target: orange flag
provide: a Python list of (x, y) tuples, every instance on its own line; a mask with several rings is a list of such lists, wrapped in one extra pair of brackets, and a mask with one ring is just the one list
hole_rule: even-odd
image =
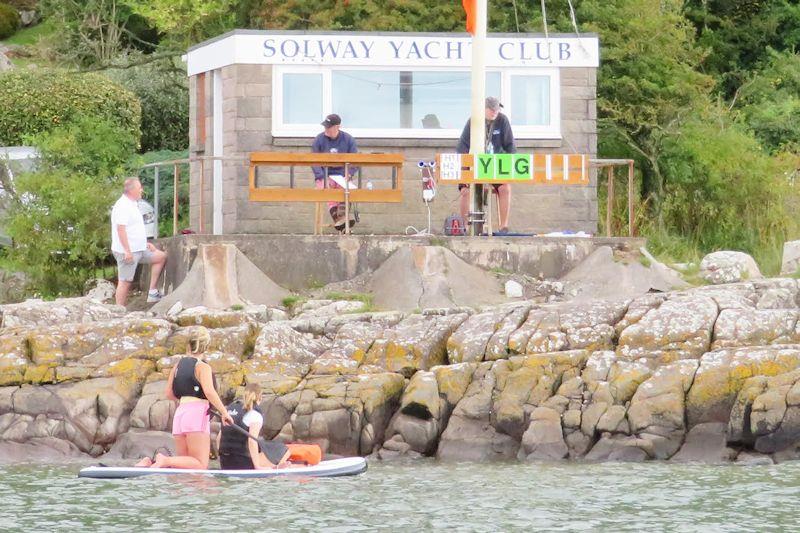
[(466, 14), (466, 31), (469, 33), (474, 35), (475, 29), (475, 10), (476, 12), (475, 0), (462, 0), (462, 5), (464, 10)]

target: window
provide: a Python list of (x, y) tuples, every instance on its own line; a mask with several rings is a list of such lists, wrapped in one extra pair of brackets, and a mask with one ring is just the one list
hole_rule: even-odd
[[(414, 70), (320, 67), (285, 67), (275, 66), (273, 74), (275, 80), (273, 128), (273, 136), (311, 136), (320, 132), (319, 122), (329, 113), (337, 113), (342, 117), (344, 129), (357, 137), (412, 138), (443, 138), (454, 139), (459, 136), (470, 113), (471, 88), (469, 71), (419, 68)], [(486, 76), (486, 95), (499, 97), (505, 106), (504, 112), (509, 115), (515, 135), (520, 138), (559, 138), (559, 83), (557, 69), (537, 69), (537, 74), (531, 74), (531, 69), (519, 70), (490, 70)]]
[[(469, 114), (470, 106), (470, 78), (468, 72), (408, 71), (391, 71), (333, 70), (332, 75), (332, 111), (344, 117), (349, 128), (382, 129), (462, 129)], [(500, 95), (500, 73), (492, 72), (487, 75), (487, 94)]]
[(548, 126), (550, 122), (550, 80), (548, 76), (525, 76), (511, 75), (511, 94), (510, 107), (513, 111), (510, 117), (513, 124), (532, 126)]
[(283, 123), (288, 124), (316, 124), (320, 122), (323, 116), (323, 79), (322, 74), (288, 73), (283, 75), (282, 85), (284, 95), (288, 95), (283, 98)]
[(337, 70), (332, 72), (332, 94), (333, 106), (331, 111), (343, 116), (348, 128), (394, 129), (403, 127), (400, 120), (400, 96), (403, 92), (400, 82), (401, 73), (390, 71)]
[[(461, 130), (470, 114), (470, 96), (471, 92), (470, 77), (469, 72), (414, 72), (412, 89), (413, 93), (412, 121), (409, 127), (418, 128), (436, 128)], [(486, 95), (500, 96), (500, 72), (488, 72), (486, 78)]]

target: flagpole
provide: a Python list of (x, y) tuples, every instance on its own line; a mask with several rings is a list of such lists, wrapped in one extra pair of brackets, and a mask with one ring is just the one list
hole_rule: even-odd
[[(487, 0), (475, 0), (475, 29), (472, 40), (471, 105), (470, 151), (473, 155), (485, 152), (485, 72), (486, 68), (485, 61), (486, 54), (485, 50), (487, 27)], [(478, 213), (483, 211), (483, 194), (481, 185), (470, 186), (470, 206), (472, 211)], [(482, 232), (482, 224), (478, 229), (477, 224), (473, 223), (469, 232), (473, 236)]]

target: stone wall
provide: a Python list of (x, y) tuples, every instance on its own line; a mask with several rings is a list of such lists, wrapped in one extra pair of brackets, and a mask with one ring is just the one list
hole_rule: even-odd
[(173, 316), (155, 317), (81, 299), (2, 306), (0, 337), (0, 449), (25, 443), (51, 446), (60, 453), (113, 454), (127, 459), (152, 450), (156, 443), (171, 443), (169, 431), (174, 405), (163, 398), (164, 380), (186, 346), (187, 327), (198, 324), (211, 328), (211, 343), (206, 358), (217, 374), (221, 395), (228, 399), (245, 383), (258, 382), (264, 387), (265, 436), (316, 443), (329, 453), (388, 459), (401, 456), (480, 461), (494, 459), (628, 461), (650, 460), (769, 463), (798, 458), (800, 449), (800, 286), (795, 279), (770, 279), (641, 296), (635, 299), (542, 305), (525, 302), (482, 309), (428, 309), (418, 313), (358, 312), (358, 302), (316, 301), (299, 304), (291, 318), (279, 310), (254, 307), (239, 311), (187, 310)]
[[(223, 103), (223, 142), (225, 157), (248, 157), (252, 151), (309, 151), (312, 138), (276, 138), (271, 135), (272, 65), (233, 65), (221, 68)], [(399, 204), (360, 204), (361, 220), (357, 233), (395, 234), (404, 233), (407, 225), (421, 229), (427, 227), (427, 212), (422, 201), (417, 164), (418, 160), (431, 160), (436, 153), (454, 151), (456, 140), (384, 139), (358, 138), (361, 152), (399, 152), (405, 155), (403, 203)], [(596, 175), (592, 172), (591, 185), (583, 187), (541, 186), (514, 186), (511, 221), (514, 231), (541, 232), (564, 230), (595, 232), (597, 228)], [(225, 161), (224, 166), (223, 233), (312, 233), (314, 204), (301, 204), (255, 203), (248, 200), (248, 172), (246, 164), (240, 161)], [(518, 150), (541, 153), (587, 153), (595, 156), (597, 148), (596, 115), (596, 70), (589, 68), (562, 68), (561, 73), (562, 140), (518, 141)], [(190, 79), (190, 131), (192, 156), (211, 155), (213, 123), (211, 117), (212, 74), (205, 75), (207, 120), (206, 124), (207, 140), (203, 147), (198, 145), (195, 126), (197, 114), (197, 75)], [(440, 233), (445, 216), (458, 211), (456, 187), (440, 188), (433, 204), (433, 228)], [(199, 227), (199, 190), (200, 163), (195, 163), (191, 170), (191, 224), (196, 231)], [(204, 223), (206, 232), (211, 232), (211, 163), (206, 163), (204, 178)], [(364, 180), (371, 180), (377, 189), (391, 186), (387, 172), (372, 171), (364, 173)], [(310, 169), (298, 169), (297, 187), (314, 187)], [(287, 169), (279, 169), (269, 179), (270, 183), (288, 185)], [(343, 129), (347, 131), (347, 117), (343, 117)]]
[[(233, 235), (216, 236), (206, 235), (183, 235), (159, 240), (159, 244), (169, 255), (164, 276), (164, 287), (169, 293), (184, 280), (196, 257), (198, 245), (222, 242), (235, 244), (261, 271), (283, 287), (293, 290), (302, 290), (314, 285), (345, 281), (363, 273), (374, 271), (394, 252), (402, 247), (424, 244), (435, 244), (445, 246), (467, 263), (488, 270), (495, 269), (538, 277), (559, 278), (574, 268), (591, 253), (603, 245), (618, 250), (635, 250), (644, 245), (644, 240), (636, 238), (557, 238), (525, 237), (481, 239), (465, 237), (413, 237), (356, 235), (351, 236)], [(141, 273), (141, 286), (146, 286), (149, 281), (149, 270)]]

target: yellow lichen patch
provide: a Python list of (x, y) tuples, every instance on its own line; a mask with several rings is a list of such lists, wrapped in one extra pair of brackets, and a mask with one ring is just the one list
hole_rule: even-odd
[(617, 404), (623, 404), (631, 399), (640, 385), (648, 379), (652, 373), (648, 366), (640, 362), (616, 361), (612, 366), (609, 372), (609, 390)]
[(764, 347), (711, 352), (703, 356), (701, 364), (687, 398), (687, 407), (692, 425), (702, 422), (713, 421), (727, 422), (733, 406), (737, 396), (749, 378), (756, 376), (776, 376), (793, 370), (800, 367), (800, 350), (792, 348)]
[(47, 335), (33, 334), (28, 338), (31, 354), (31, 358), (34, 363), (38, 365), (57, 365), (62, 363), (65, 358), (63, 347), (65, 341), (62, 337), (55, 335)]
[(384, 362), (386, 370), (395, 371), (399, 371), (412, 365), (414, 360), (419, 355), (410, 351), (403, 346), (390, 341), (386, 345), (384, 354)]
[(18, 385), (24, 382), (26, 367), (14, 367), (8, 366), (6, 367), (0, 367), (0, 386), (5, 386)]
[(93, 376), (94, 377), (121, 376), (143, 381), (147, 376), (155, 370), (155, 363), (149, 360), (134, 358), (127, 358), (120, 361), (112, 362), (97, 369)]
[(399, 401), (405, 385), (405, 380), (400, 374), (392, 373), (373, 374), (366, 380), (361, 377), (355, 377), (348, 389), (348, 395), (352, 395), (356, 397), (361, 401), (368, 416), (376, 409), (391, 402)]
[(312, 364), (311, 371), (312, 375), (351, 375), (359, 372), (359, 363), (352, 359), (344, 357), (326, 357), (323, 355)]
[(205, 354), (203, 358), (211, 367), (215, 373), (227, 373), (235, 371), (241, 366), (241, 362), (239, 358), (234, 355), (221, 353), (222, 352), (211, 352)]
[(235, 396), (237, 390), (244, 385), (245, 379), (245, 373), (240, 370), (216, 375), (217, 383), (217, 388), (218, 394), (223, 398)]
[(167, 380), (169, 376), (170, 369), (164, 369), (162, 370), (157, 370), (148, 375), (146, 381), (147, 384), (154, 382)]
[[(494, 405), (495, 418), (499, 427), (509, 426), (520, 423), (524, 418), (524, 406), (528, 401), (533, 391), (539, 383), (542, 376), (541, 369), (525, 366), (509, 374), (499, 395)], [(552, 393), (552, 386), (556, 380), (551, 380), (548, 398)]]
[(461, 399), (465, 393), (472, 379), (472, 376), (477, 365), (474, 363), (460, 363), (460, 364), (436, 366), (431, 369), (435, 374), (440, 394), (443, 395), (450, 406), (455, 406)]
[(282, 395), (293, 391), (301, 380), (301, 375), (286, 375), (274, 370), (274, 364), (266, 365), (261, 361), (249, 360), (242, 364), (241, 368), (246, 383), (257, 383), (261, 384), (264, 394), (269, 394)]
[(247, 323), (249, 320), (248, 316), (244, 313), (232, 311), (216, 311), (208, 310), (204, 312), (195, 314), (186, 312), (177, 318), (177, 324), (182, 327), (194, 325), (201, 325), (207, 328), (214, 329), (232, 327)]
[(13, 385), (20, 384), (24, 377), (25, 371), (30, 362), (25, 355), (27, 350), (24, 336), (10, 335), (6, 337), (0, 337), (0, 386)]
[(26, 383), (37, 384), (52, 383), (56, 381), (56, 370), (55, 365), (30, 365), (25, 369), (24, 380)]
[(57, 382), (74, 381), (88, 379), (92, 373), (94, 369), (83, 366), (62, 366), (56, 368), (56, 378)]

